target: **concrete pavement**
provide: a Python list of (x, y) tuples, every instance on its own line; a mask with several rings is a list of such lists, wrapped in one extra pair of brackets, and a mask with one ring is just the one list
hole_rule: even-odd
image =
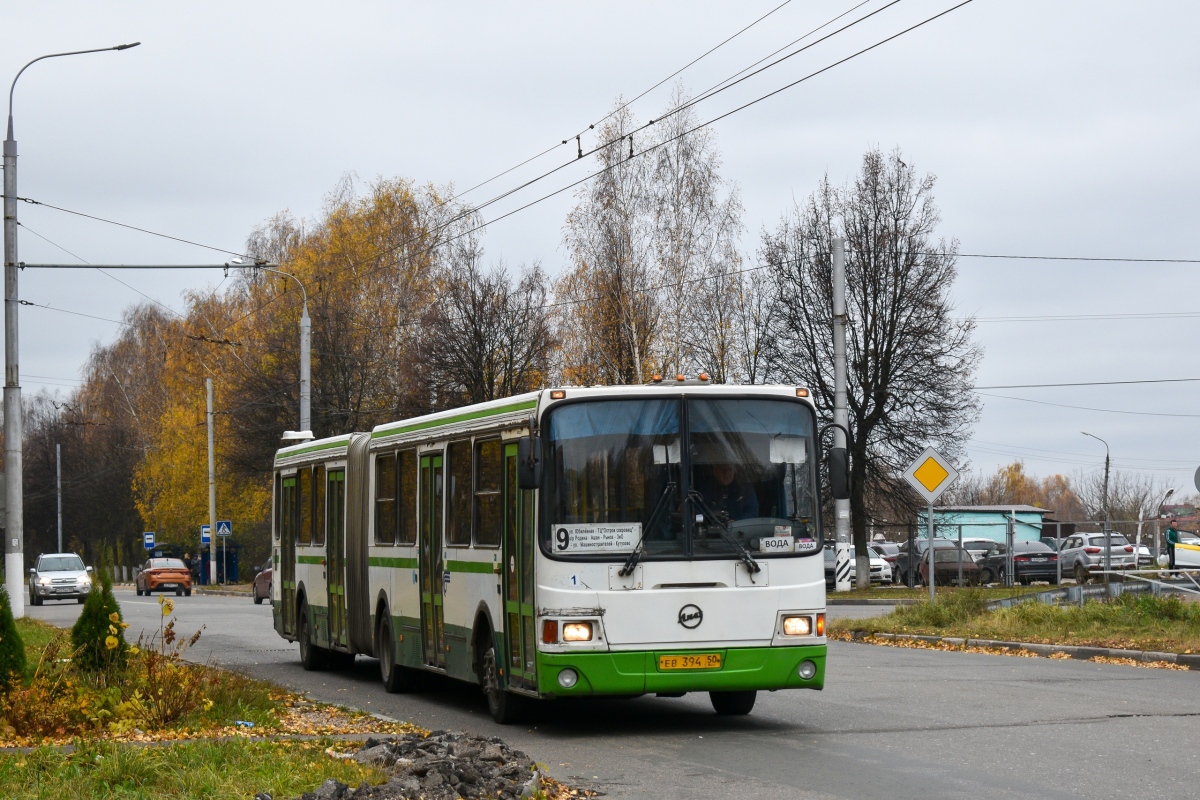
[[(197, 596), (174, 599), (180, 633), (206, 627), (193, 656), (241, 669), (327, 701), (347, 704), (424, 725), (500, 736), (548, 766), (555, 777), (596, 786), (614, 797), (695, 800), (702, 798), (815, 798), (1010, 797), (1169, 798), (1194, 796), (1200, 783), (1200, 757), (1189, 744), (1200, 716), (1200, 674), (1073, 661), (918, 650), (832, 642), (825, 691), (762, 693), (751, 717), (717, 718), (705, 696), (551, 703), (528, 725), (502, 727), (492, 723), (477, 688), (433, 679), (425, 692), (390, 696), (380, 686), (375, 660), (360, 657), (352, 671), (308, 673), (299, 666), (297, 649), (274, 634), (269, 606), (254, 606), (249, 599)], [(158, 600), (118, 591), (133, 639), (139, 630), (158, 630)], [(48, 605), (30, 610), (30, 614), (65, 626), (75, 619), (79, 605)]]

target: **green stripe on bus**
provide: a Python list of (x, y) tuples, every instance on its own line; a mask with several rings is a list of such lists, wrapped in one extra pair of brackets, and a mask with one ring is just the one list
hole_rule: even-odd
[(496, 566), (494, 562), (463, 561), (457, 560), (447, 560), (445, 563), (446, 570), (450, 572), (469, 573), (493, 573)]
[(369, 566), (408, 569), (416, 569), (418, 565), (418, 560), (414, 557), (409, 558), (403, 557), (369, 557)]
[(297, 564), (305, 564), (322, 565), (325, 561), (325, 557), (321, 556), (297, 555)]
[(285, 452), (281, 452), (277, 454), (277, 458), (286, 458), (331, 448), (348, 447), (349, 442), (349, 438), (342, 440), (338, 440), (316, 444)]
[(508, 413), (536, 408), (538, 400), (530, 400), (499, 407), (472, 412), (406, 425), (374, 431), (371, 435), (373, 439), (453, 424)]

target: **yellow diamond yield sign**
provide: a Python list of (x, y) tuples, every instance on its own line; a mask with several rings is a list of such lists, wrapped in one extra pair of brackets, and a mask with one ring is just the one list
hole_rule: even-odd
[(930, 456), (914, 471), (913, 476), (929, 492), (935, 491), (945, 480), (949, 475), (946, 469)]
[(958, 478), (959, 474), (952, 464), (933, 448), (928, 448), (908, 467), (903, 476), (923, 498), (932, 504)]

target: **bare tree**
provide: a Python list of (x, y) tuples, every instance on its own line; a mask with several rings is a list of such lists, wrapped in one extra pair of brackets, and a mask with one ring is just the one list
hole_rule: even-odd
[(859, 175), (852, 184), (836, 188), (827, 179), (771, 233), (764, 232), (760, 257), (771, 268), (776, 304), (771, 375), (783, 382), (809, 386), (825, 420), (832, 420), (833, 383), (831, 242), (835, 235), (847, 239), (848, 365), (852, 494), (850, 501), (859, 585), (870, 580), (866, 544), (869, 499), (874, 495), (887, 504), (912, 507), (915, 499), (896, 478), (925, 446), (934, 445), (951, 459), (962, 459), (962, 444), (979, 410), (971, 385), (981, 351), (971, 342), (974, 320), (955, 318), (949, 294), (955, 277), (955, 244), (932, 240), (940, 218), (933, 197), (934, 176), (918, 177), (896, 150), (888, 157), (874, 149), (865, 154)]
[(538, 387), (545, 382), (552, 343), (546, 307), (548, 279), (538, 264), (521, 272), (516, 284), (502, 264), (485, 271), (479, 267), (480, 249), (464, 246), (439, 281), (439, 300), (425, 317), (421, 360), (431, 379), (438, 407), (448, 407), (503, 398)]

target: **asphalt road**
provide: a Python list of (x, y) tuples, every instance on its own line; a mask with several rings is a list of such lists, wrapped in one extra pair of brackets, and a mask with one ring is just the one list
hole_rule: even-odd
[[(175, 599), (177, 629), (184, 634), (206, 626), (193, 656), (241, 669), (327, 701), (349, 705), (439, 729), (454, 729), (499, 736), (548, 765), (554, 776), (601, 789), (613, 797), (694, 800), (710, 798), (1000, 798), (1004, 797), (1183, 798), (1200, 794), (1200, 758), (1196, 734), (1200, 713), (1200, 674), (1072, 661), (919, 650), (832, 642), (826, 690), (762, 693), (751, 716), (733, 719), (714, 716), (706, 696), (553, 703), (526, 726), (495, 726), (477, 689), (447, 681), (432, 681), (426, 692), (389, 696), (379, 684), (376, 661), (363, 657), (347, 672), (305, 673), (299, 665), (297, 649), (273, 633), (269, 606), (254, 606), (249, 599), (195, 596)], [(158, 601), (117, 590), (132, 635), (158, 630)], [(82, 607), (62, 604), (28, 609), (32, 616), (68, 626)]]

